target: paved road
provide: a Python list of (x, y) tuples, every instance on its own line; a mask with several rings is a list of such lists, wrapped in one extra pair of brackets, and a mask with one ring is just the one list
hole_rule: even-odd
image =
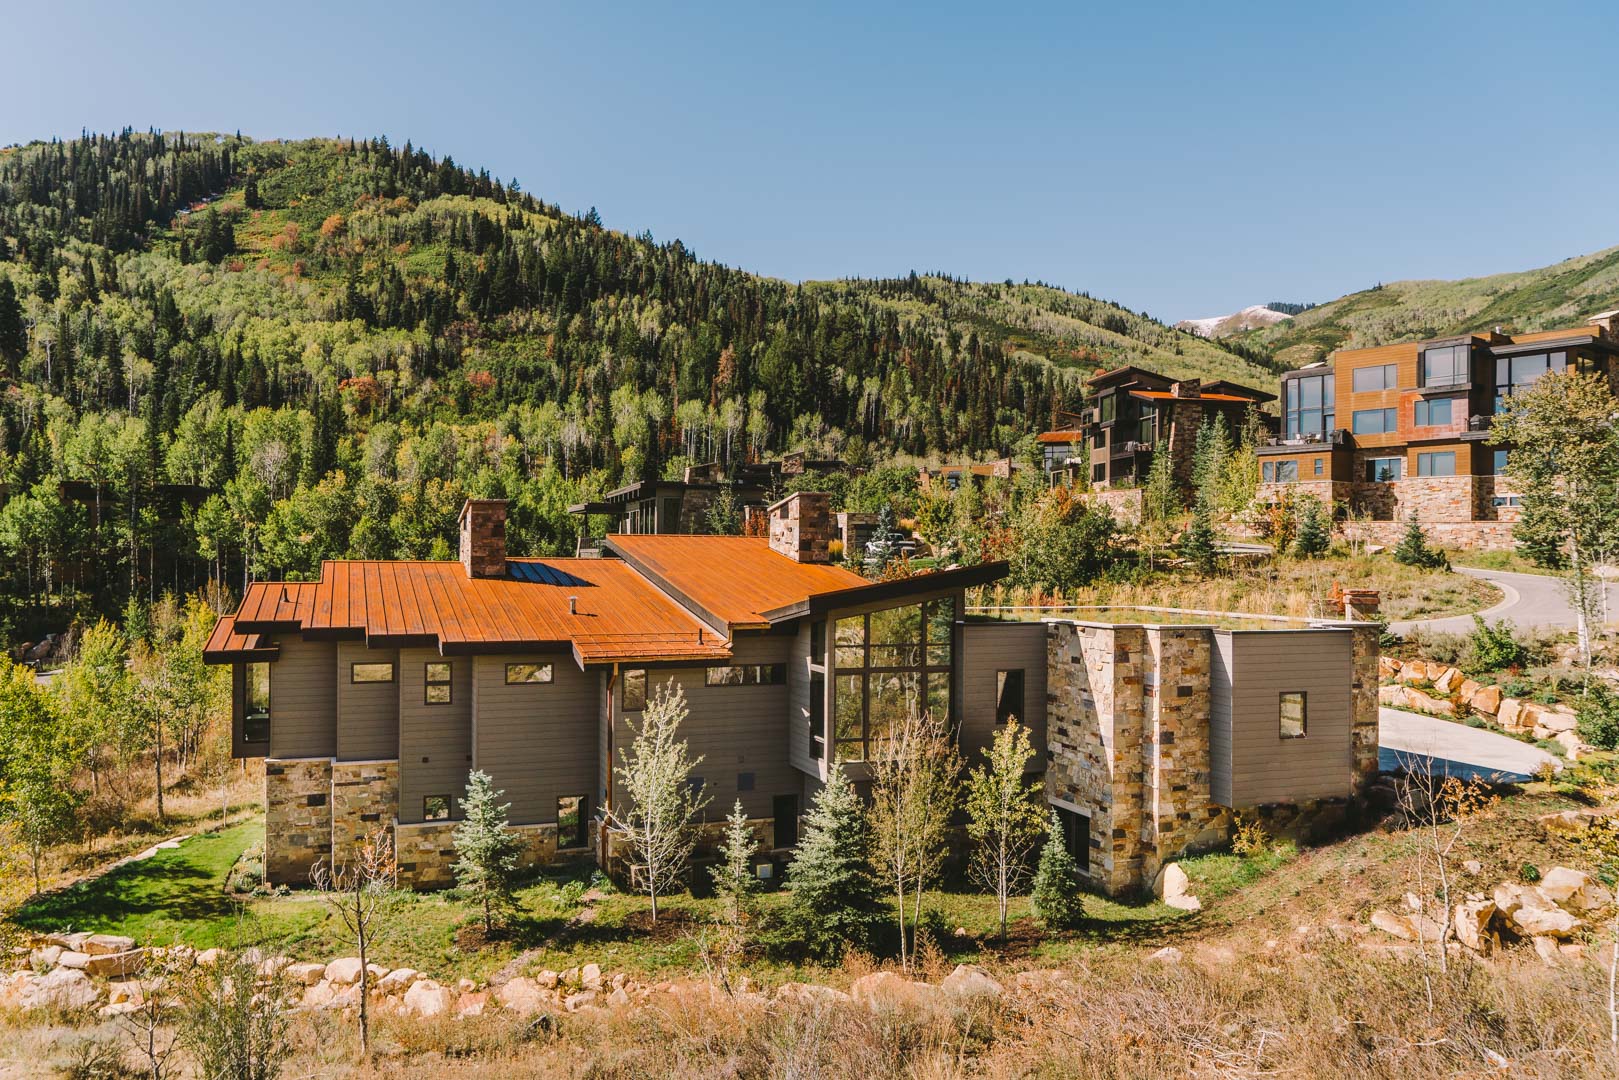
[[(1572, 627), (1575, 622), (1574, 613), (1567, 602), (1562, 579), (1542, 575), (1458, 567), (1457, 572), (1487, 581), (1497, 586), (1503, 593), (1502, 601), (1479, 614), (1489, 622), (1505, 618), (1525, 630), (1539, 627)], [(1415, 628), (1454, 633), (1470, 633), (1474, 627), (1472, 615), (1465, 615), (1447, 618), (1395, 622), (1389, 627), (1393, 633), (1404, 634)], [(1610, 612), (1619, 613), (1619, 586), (1611, 583), (1607, 586)]]
[(1544, 761), (1561, 770), (1562, 760), (1537, 747), (1495, 732), (1469, 727), (1464, 724), (1382, 707), (1380, 711), (1380, 766), (1385, 771), (1396, 769), (1412, 757), (1425, 757), (1433, 760), (1435, 774), (1454, 775), (1464, 778), (1493, 777), (1505, 780), (1525, 780), (1531, 778)]

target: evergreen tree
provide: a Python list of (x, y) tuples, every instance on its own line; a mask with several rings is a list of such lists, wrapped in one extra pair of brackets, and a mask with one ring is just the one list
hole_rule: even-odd
[(1049, 816), (1045, 843), (1042, 848), (1032, 890), (1031, 898), (1034, 910), (1046, 927), (1053, 929), (1070, 929), (1078, 924), (1083, 915), (1082, 881), (1077, 864), (1067, 849), (1062, 825), (1056, 811), (1052, 810)]
[(453, 868), (458, 887), (470, 893), (481, 907), (485, 934), (492, 933), (497, 920), (509, 916), (515, 909), (515, 881), (520, 841), (510, 829), (508, 815), (510, 804), (496, 804), (501, 792), (495, 790), (489, 775), (481, 770), (470, 772), (462, 806), (464, 818), (453, 830), (453, 843), (458, 856)]
[(753, 871), (753, 856), (758, 845), (739, 797), (726, 820), (726, 829), (720, 848), (720, 860), (710, 871), (716, 894), (724, 900), (728, 919), (733, 926), (740, 926), (748, 912), (751, 899), (759, 887), (759, 882)]
[(1212, 574), (1217, 568), (1216, 534), (1213, 528), (1209, 499), (1200, 494), (1194, 504), (1191, 522), (1181, 539), (1180, 554), (1203, 574)]
[(244, 207), (250, 211), (263, 209), (263, 204), (260, 195), (256, 176), (250, 175), (246, 181), (244, 189)]
[(1300, 523), (1294, 543), (1294, 552), (1301, 557), (1312, 558), (1326, 553), (1330, 546), (1330, 534), (1319, 500), (1313, 497), (1306, 497), (1304, 503)]
[(10, 277), (0, 273), (0, 362), (5, 362), (0, 371), (9, 370), (10, 365), (20, 360), (26, 351), (27, 335), (21, 307), (17, 297), (15, 287)]
[(1408, 518), (1407, 527), (1400, 542), (1393, 551), (1394, 560), (1402, 564), (1421, 568), (1440, 569), (1448, 569), (1449, 561), (1442, 551), (1429, 546), (1426, 534), (1414, 514)]
[(826, 783), (816, 797), (805, 819), (805, 829), (786, 877), (792, 895), (784, 915), (791, 936), (810, 956), (825, 962), (835, 961), (848, 945), (866, 945), (877, 917), (877, 888), (869, 868), (870, 835), (860, 798), (841, 767), (832, 765)]
[[(898, 553), (900, 545), (906, 538), (904, 533), (897, 527), (895, 514), (891, 505), (885, 503), (879, 511), (877, 524), (864, 549), (864, 571), (867, 577), (879, 577)], [(970, 479), (964, 478), (963, 483), (970, 483)]]

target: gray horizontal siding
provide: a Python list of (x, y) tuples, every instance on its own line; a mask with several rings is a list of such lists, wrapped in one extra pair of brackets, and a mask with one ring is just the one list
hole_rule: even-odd
[[(510, 807), (510, 820), (515, 824), (555, 823), (559, 797), (584, 795), (594, 806), (597, 783), (601, 671), (582, 671), (569, 655), (537, 656), (477, 656), (473, 662), (473, 767), (488, 773)], [(553, 675), (552, 683), (506, 685), (505, 664), (516, 662), (551, 663)]]
[[(400, 822), (415, 823), (422, 821), (424, 798), (431, 795), (450, 795), (458, 802), (464, 793), (471, 762), (471, 672), (474, 658), (464, 656), (447, 658), (430, 649), (401, 649), (398, 668), (400, 765)], [(447, 705), (425, 705), (425, 663), (448, 662), (452, 664), (452, 702)]]
[(1029, 729), (1036, 756), (1030, 761), (1031, 770), (1042, 771), (1045, 763), (1047, 628), (1043, 623), (966, 623), (962, 628), (962, 645), (958, 661), (960, 702), (957, 709), (961, 724), (961, 753), (969, 765), (979, 763), (996, 734), (997, 678), (998, 671), (1021, 669), (1024, 673), (1024, 714), (1017, 718)]
[[(1232, 633), (1234, 655), (1231, 694), (1231, 805), (1240, 807), (1347, 795), (1351, 768), (1350, 734), (1352, 665), (1350, 632)], [(1285, 691), (1304, 691), (1307, 696), (1307, 736), (1297, 739), (1281, 739), (1279, 733), (1279, 695)]]
[(289, 634), (278, 639), (280, 653), (270, 670), (271, 694), (271, 729), (268, 756), (274, 758), (332, 757), (336, 751), (335, 645), (331, 642), (307, 641), (300, 636)]
[[(372, 649), (359, 642), (340, 642), (336, 646), (337, 738), (337, 757), (341, 760), (356, 761), (395, 759), (399, 752), (399, 694), (397, 661), (399, 652), (393, 649)], [(353, 683), (351, 670), (354, 663), (395, 663), (397, 680), (392, 683)]]

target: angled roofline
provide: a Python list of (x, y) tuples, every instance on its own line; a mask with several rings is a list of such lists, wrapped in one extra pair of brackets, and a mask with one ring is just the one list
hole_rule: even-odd
[(614, 541), (615, 537), (611, 534), (603, 538), (603, 547), (622, 560), (657, 589), (726, 639), (732, 638), (737, 630), (768, 629), (769, 623), (731, 623), (697, 602), (686, 593), (675, 586), (665, 577), (652, 569), (641, 559), (619, 547)]
[(1175, 380), (1160, 373), (1133, 365), (1127, 365), (1103, 372), (1088, 379), (1086, 385), (1095, 386), (1109, 385), (1127, 377), (1140, 377), (1144, 376), (1148, 379), (1161, 381), (1166, 384), (1172, 384)]
[(1005, 560), (938, 571), (811, 595), (803, 600), (761, 613), (773, 625), (808, 616), (820, 615), (834, 609), (877, 602), (946, 589), (970, 587), (1001, 579), (1009, 573), (1009, 565)]

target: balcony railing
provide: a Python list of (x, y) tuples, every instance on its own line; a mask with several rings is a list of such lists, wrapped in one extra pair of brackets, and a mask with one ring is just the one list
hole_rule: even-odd
[(1458, 373), (1429, 375), (1423, 381), (1423, 389), (1428, 389), (1452, 387), (1466, 384), (1471, 380), (1467, 371)]
[(1314, 432), (1268, 437), (1262, 442), (1263, 446), (1280, 447), (1326, 445), (1345, 445), (1348, 441), (1348, 432), (1342, 428), (1327, 432)]

